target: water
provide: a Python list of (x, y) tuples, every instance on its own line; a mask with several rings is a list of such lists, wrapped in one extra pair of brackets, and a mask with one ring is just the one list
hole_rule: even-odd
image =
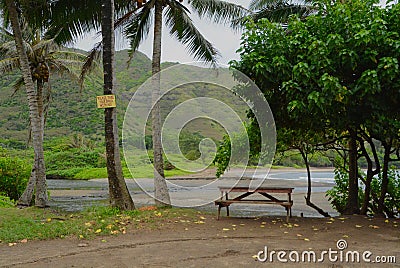
[[(87, 181), (79, 180), (48, 180), (48, 188), (51, 193), (51, 197), (50, 206), (69, 212), (79, 211), (91, 206), (98, 205), (104, 206), (108, 204), (108, 183), (106, 179), (95, 179)], [(215, 211), (215, 207), (212, 201), (218, 198), (220, 194), (217, 186), (224, 185), (224, 180), (186, 179), (174, 179), (169, 181), (176, 185), (169, 185), (170, 194), (172, 199), (176, 200), (175, 205), (188, 207), (204, 205), (200, 209), (211, 211)], [(307, 190), (307, 176), (305, 172), (293, 172), (273, 170), (268, 176), (265, 182), (267, 186), (280, 186), (295, 187), (294, 193), (305, 193)], [(142, 188), (151, 195), (153, 192), (153, 179), (136, 179), (140, 186), (133, 180), (126, 180), (128, 188), (137, 206), (152, 205), (154, 201), (152, 197), (143, 192)], [(325, 192), (334, 185), (334, 173), (327, 171), (319, 171), (317, 172), (312, 172), (313, 187), (313, 193), (318, 193)], [(265, 207), (252, 205), (240, 210), (242, 215), (253, 214), (261, 211), (265, 211)], [(282, 207), (271, 206), (268, 210), (278, 214), (282, 214)], [(295, 203), (305, 203), (302, 194)], [(265, 174), (260, 176), (265, 178)], [(244, 205), (238, 205), (239, 208)], [(211, 184), (214, 182), (218, 184)]]

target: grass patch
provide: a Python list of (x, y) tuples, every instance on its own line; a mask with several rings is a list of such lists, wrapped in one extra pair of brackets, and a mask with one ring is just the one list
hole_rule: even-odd
[[(75, 179), (84, 179), (84, 180), (100, 178), (107, 178), (107, 172), (106, 168), (90, 168), (88, 169), (84, 169), (79, 172), (72, 177)], [(152, 166), (148, 165), (149, 166), (142, 166), (134, 169), (133, 172), (135, 178), (153, 178), (153, 173)], [(168, 177), (189, 174), (189, 172), (183, 171), (178, 169), (174, 169), (172, 170), (166, 170), (165, 172), (165, 176)], [(125, 178), (132, 178), (132, 176), (128, 168), (124, 167), (126, 168), (123, 168), (123, 173)]]
[(0, 243), (11, 243), (18, 242), (25, 239), (30, 240), (39, 240), (72, 237), (80, 239), (91, 239), (97, 236), (114, 235), (123, 234), (132, 229), (153, 229), (162, 227), (166, 223), (174, 222), (174, 220), (183, 218), (190, 219), (195, 219), (200, 212), (190, 209), (175, 208), (154, 210), (155, 208), (148, 210), (120, 211), (116, 209), (108, 207), (94, 207), (80, 213), (68, 214), (62, 213), (49, 209), (40, 209), (32, 207), (27, 209), (7, 208), (0, 208)]

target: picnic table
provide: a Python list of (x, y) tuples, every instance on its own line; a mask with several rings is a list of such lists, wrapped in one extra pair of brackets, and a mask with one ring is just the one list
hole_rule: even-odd
[[(250, 189), (247, 187), (218, 187), (221, 193), (221, 198), (215, 201), (215, 205), (218, 205), (217, 221), (220, 217), (220, 212), (222, 207), (226, 207), (227, 212), (227, 216), (229, 216), (229, 207), (232, 203), (249, 204), (276, 204), (285, 207), (286, 211), (286, 222), (288, 222), (290, 217), (292, 217), (291, 209), (293, 202), (291, 198), (291, 194), (294, 188), (280, 187), (260, 187), (256, 189)], [(279, 199), (271, 194), (287, 194), (287, 199)], [(262, 199), (247, 199), (247, 197), (251, 196), (256, 193), (262, 196)], [(228, 195), (231, 193), (240, 193), (242, 194), (232, 198)]]

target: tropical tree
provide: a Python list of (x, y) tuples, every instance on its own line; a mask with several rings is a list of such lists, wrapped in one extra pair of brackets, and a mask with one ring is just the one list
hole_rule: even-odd
[[(35, 30), (26, 23), (21, 23), (23, 38), (23, 44), (26, 50), (30, 67), (31, 76), (36, 88), (36, 98), (38, 106), (38, 115), (42, 123), (44, 128), (47, 111), (50, 102), (51, 92), (51, 78), (63, 76), (67, 76), (81, 84), (83, 83), (83, 78), (79, 74), (81, 67), (86, 58), (86, 55), (66, 49), (56, 44), (53, 38), (49, 39), (44, 39), (45, 34), (42, 34), (40, 29)], [(5, 73), (15, 72), (20, 69), (19, 58), (16, 48), (13, 33), (2, 27), (0, 30), (0, 72)], [(26, 189), (18, 202), (18, 206), (29, 206), (32, 198), (36, 182), (36, 173), (34, 168)], [(24, 85), (23, 76), (17, 79), (13, 85), (15, 92), (21, 89)]]
[[(358, 152), (361, 147), (360, 142), (369, 142), (373, 139), (381, 141), (385, 150), (385, 164), (392, 159), (389, 155), (396, 151), (397, 146), (391, 142), (398, 140), (399, 126), (399, 80), (394, 78), (399, 75), (399, 39), (398, 16), (399, 4), (386, 9), (377, 6), (375, 1), (365, 1), (353, 0), (346, 3), (322, 1), (318, 13), (303, 20), (296, 18), (289, 19), (287, 30), (266, 20), (261, 20), (257, 23), (248, 22), (243, 38), (243, 45), (240, 51), (241, 59), (231, 65), (252, 77), (264, 93), (276, 117), (277, 124), (294, 130), (309, 129), (306, 133), (321, 132), (331, 140), (340, 140), (347, 143), (347, 163), (349, 183), (347, 190), (348, 196), (342, 213), (351, 214), (360, 212), (359, 191)], [(379, 198), (380, 207), (377, 212), (382, 211), (388, 185), (388, 178), (383, 177)], [(387, 168), (382, 171), (387, 174)]]
[[(159, 73), (161, 56), (161, 36), (164, 17), (165, 24), (170, 30), (170, 34), (188, 47), (189, 52), (193, 54), (195, 58), (215, 64), (217, 60), (218, 52), (213, 46), (195, 27), (189, 15), (190, 11), (188, 7), (201, 18), (206, 17), (217, 23), (227, 23), (234, 19), (242, 17), (246, 14), (247, 10), (240, 6), (220, 0), (189, 0), (186, 6), (182, 0), (155, 0), (143, 1), (139, 0), (131, 1), (115, 0), (116, 19), (115, 28), (121, 28), (130, 41), (132, 56), (149, 32), (154, 20), (154, 32), (152, 64), (152, 75)], [(52, 16), (48, 18), (51, 32), (58, 33), (58, 41), (69, 41), (99, 26), (101, 9), (97, 3), (88, 0), (71, 2), (66, 0), (50, 1), (49, 6)], [(169, 195), (164, 176), (163, 161), (161, 144), (159, 107), (155, 105), (152, 112), (152, 122), (155, 175), (155, 195), (156, 203), (162, 205), (170, 204)], [(95, 57), (97, 52), (103, 47), (100, 42), (91, 52), (88, 63)], [(155, 89), (152, 99), (156, 99), (159, 93)], [(158, 83), (156, 78), (153, 82)]]
[[(119, 208), (123, 210), (133, 210), (135, 207), (123, 177), (122, 166), (120, 156), (116, 108), (105, 108), (105, 136), (106, 144), (107, 166), (110, 202), (111, 206)], [(114, 57), (115, 52), (114, 21), (114, 0), (102, 0), (102, 16), (101, 25), (103, 45), (103, 60), (104, 82), (104, 94), (106, 95), (115, 94), (115, 61)]]
[[(161, 39), (163, 20), (165, 20), (165, 24), (170, 30), (170, 34), (180, 42), (187, 46), (188, 50), (196, 58), (210, 63), (215, 64), (217, 60), (218, 52), (214, 47), (200, 32), (193, 23), (189, 15), (190, 12), (187, 6), (176, 0), (165, 1), (161, 0), (151, 0), (143, 4), (138, 0), (137, 11), (134, 13), (128, 14), (119, 20), (117, 24), (126, 25), (125, 32), (130, 41), (130, 46), (131, 52), (136, 51), (141, 43), (149, 32), (153, 13), (154, 13), (152, 68), (153, 80), (154, 84), (152, 97), (154, 106), (152, 112), (152, 129), (154, 164), (154, 169), (155, 201), (157, 205), (170, 205), (170, 200), (164, 174), (163, 160), (161, 138), (161, 122), (159, 105), (157, 102), (159, 95), (159, 77), (161, 57)], [(247, 12), (243, 7), (223, 1), (217, 0), (189, 0), (188, 5), (200, 18), (207, 17), (212, 19), (218, 23), (226, 23), (241, 17)]]
[(39, 207), (46, 207), (48, 203), (45, 170), (44, 154), (43, 149), (44, 124), (43, 117), (39, 117), (39, 106), (35, 90), (35, 86), (32, 75), (28, 56), (24, 44), (20, 23), (21, 19), (18, 13), (15, 0), (6, 0), (7, 11), (13, 32), (16, 50), (18, 53), (18, 59), (24, 82), (28, 101), (29, 111), (29, 115), (32, 131), (32, 142), (34, 150), (34, 160), (33, 173), (35, 174), (36, 182), (35, 205)]
[(287, 23), (291, 15), (295, 15), (303, 19), (311, 14), (316, 12), (315, 0), (301, 0), (297, 1), (287, 0), (251, 0), (248, 7), (249, 11), (244, 17), (232, 21), (233, 28), (241, 27), (245, 26), (246, 22), (250, 20), (256, 22), (262, 19), (267, 19), (274, 22), (283, 23), (283, 24)]

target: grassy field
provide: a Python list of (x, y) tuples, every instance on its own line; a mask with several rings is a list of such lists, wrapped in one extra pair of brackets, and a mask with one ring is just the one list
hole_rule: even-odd
[(186, 218), (185, 220), (195, 219), (198, 212), (194, 210), (173, 208), (169, 209), (158, 209), (154, 207), (143, 207), (138, 210), (121, 212), (119, 210), (108, 207), (94, 207), (81, 213), (68, 214), (48, 209), (41, 209), (33, 207), (22, 209), (12, 208), (0, 208), (0, 243), (11, 243), (10, 246), (14, 243), (23, 243), (29, 240), (38, 240), (73, 237), (80, 239), (91, 239), (97, 236), (117, 235), (126, 233), (127, 228), (148, 229), (153, 229), (162, 226), (163, 222)]

